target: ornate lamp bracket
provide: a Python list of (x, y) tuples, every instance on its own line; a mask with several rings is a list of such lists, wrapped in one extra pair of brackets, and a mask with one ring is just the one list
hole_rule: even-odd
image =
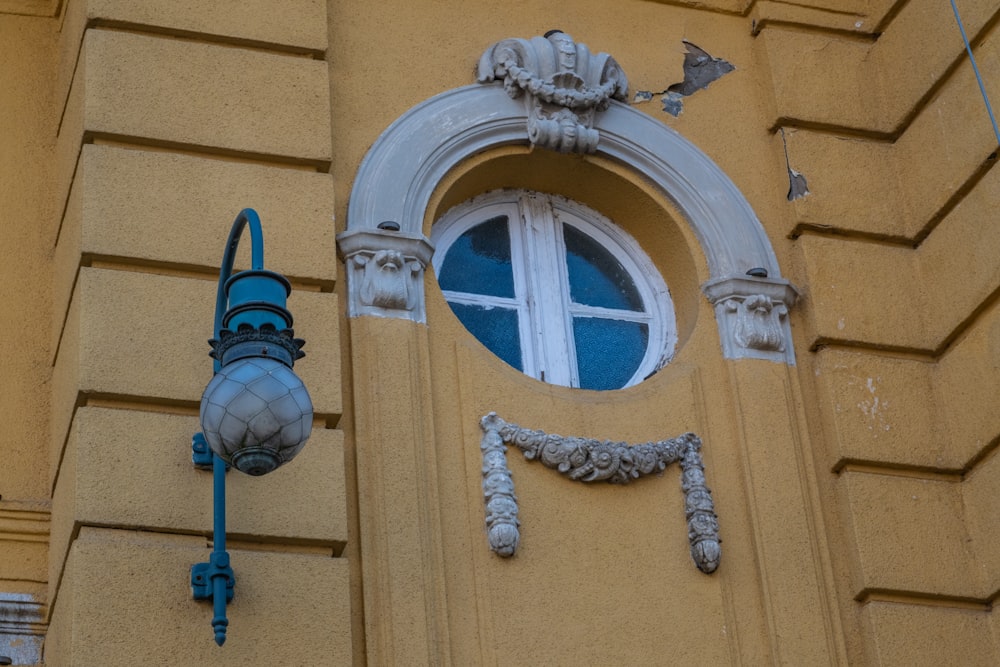
[(796, 288), (784, 279), (748, 276), (738, 276), (708, 281), (701, 287), (715, 309), (724, 357), (730, 359), (751, 358), (766, 359), (794, 365), (795, 359), (788, 316), (789, 308), (793, 306), (798, 296)]
[(343, 232), (337, 236), (339, 251), (347, 266), (348, 304), (350, 318), (366, 315), (413, 320), (422, 323), (426, 322), (423, 281), (424, 272), (433, 254), (433, 246), (425, 236), (400, 232), (398, 223), (384, 222), (374, 229), (359, 229)]
[[(190, 582), (195, 600), (210, 600), (213, 605), (212, 624), (217, 645), (224, 645), (228, 628), (227, 605), (234, 597), (235, 578), (226, 547), (226, 508), (225, 475), (230, 466), (249, 475), (263, 475), (291, 460), (303, 447), (312, 429), (313, 407), (306, 388), (292, 370), (295, 361), (305, 355), (300, 351), (305, 341), (294, 338), (292, 315), (285, 306), (292, 287), (282, 275), (264, 269), (264, 242), (260, 218), (253, 208), (240, 211), (229, 232), (219, 273), (212, 344), (214, 374), (202, 396), (200, 411), (201, 431), (192, 438), (192, 460), (196, 467), (213, 471), (213, 548), (209, 561), (192, 565)], [(232, 273), (243, 231), (249, 230), (251, 245), (251, 269)]]
[(489, 47), (480, 59), (477, 79), (480, 84), (502, 79), (507, 94), (512, 98), (523, 97), (527, 115), (527, 133), (531, 144), (562, 152), (595, 153), (600, 133), (593, 127), (596, 113), (607, 109), (611, 100), (627, 101), (628, 85), (626, 76), (615, 60), (606, 53), (592, 54), (586, 45), (576, 43), (569, 35), (553, 29), (544, 35), (528, 39), (513, 38), (500, 41)]
[(492, 412), (482, 418), (480, 424), (484, 433), (481, 445), (483, 460), (482, 472), (487, 534), (491, 550), (504, 557), (515, 554), (520, 539), (518, 509), (511, 473), (507, 466), (506, 445), (512, 444), (522, 450), (526, 459), (537, 460), (572, 480), (583, 482), (605, 481), (609, 483), (626, 484), (642, 476), (661, 473), (670, 463), (679, 462), (682, 470), (681, 478), (691, 555), (698, 569), (705, 573), (713, 573), (718, 566), (721, 555), (718, 523), (710, 491), (706, 485), (702, 460), (700, 455), (701, 441), (694, 433), (688, 433), (676, 438), (629, 446), (624, 443), (554, 435), (508, 423)]

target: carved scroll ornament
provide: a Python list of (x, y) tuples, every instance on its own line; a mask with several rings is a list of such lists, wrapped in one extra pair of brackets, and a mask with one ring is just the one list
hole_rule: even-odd
[(563, 152), (594, 153), (599, 140), (599, 132), (593, 128), (595, 113), (607, 109), (611, 99), (627, 101), (628, 82), (624, 73), (613, 58), (604, 52), (593, 56), (585, 45), (575, 43), (569, 35), (555, 29), (542, 37), (527, 39), (506, 39), (491, 45), (480, 59), (477, 78), (481, 84), (503, 79), (505, 90), (511, 98), (524, 97), (528, 118), (528, 137), (532, 144)]
[(676, 438), (630, 446), (624, 443), (554, 435), (508, 423), (494, 413), (490, 413), (481, 419), (483, 466), (482, 470), (487, 532), (490, 548), (500, 556), (509, 557), (515, 553), (520, 540), (517, 502), (510, 471), (507, 466), (505, 445), (511, 444), (522, 450), (526, 459), (539, 461), (574, 481), (589, 482), (602, 481), (625, 484), (645, 475), (659, 473), (672, 463), (679, 462), (682, 470), (681, 484), (685, 497), (685, 507), (691, 555), (699, 571), (713, 573), (718, 566), (721, 554), (718, 524), (710, 491), (706, 486), (700, 453), (701, 441), (695, 434), (688, 433)]

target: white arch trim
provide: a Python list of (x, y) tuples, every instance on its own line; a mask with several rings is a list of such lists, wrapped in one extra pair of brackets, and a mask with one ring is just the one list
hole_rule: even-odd
[[(527, 115), (523, 101), (509, 98), (501, 83), (475, 84), (446, 91), (413, 107), (391, 125), (372, 146), (359, 168), (349, 201), (347, 231), (338, 236), (341, 253), (348, 262), (349, 316), (372, 315), (424, 320), (422, 270), (427, 263), (422, 224), (431, 195), (448, 172), (464, 160), (493, 147), (528, 144)], [(728, 358), (762, 358), (794, 364), (787, 310), (794, 302), (797, 291), (783, 278), (766, 232), (741, 192), (709, 157), (669, 127), (623, 103), (612, 101), (608, 110), (596, 114), (594, 126), (600, 136), (595, 153), (632, 167), (661, 189), (690, 224), (705, 255), (711, 278), (702, 288), (715, 307), (724, 355)], [(398, 282), (400, 274), (408, 277), (406, 298), (362, 298), (362, 293), (392, 292), (388, 278)], [(393, 253), (388, 270), (375, 273), (368, 265), (379, 251)], [(386, 220), (399, 226), (397, 232), (378, 229)], [(765, 269), (767, 277), (748, 277), (749, 269)]]

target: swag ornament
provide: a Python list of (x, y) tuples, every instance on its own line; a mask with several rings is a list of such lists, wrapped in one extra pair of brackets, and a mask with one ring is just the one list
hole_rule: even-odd
[(681, 483), (685, 498), (685, 507), (691, 556), (700, 571), (713, 573), (718, 566), (721, 554), (718, 524), (710, 491), (707, 487), (700, 453), (701, 441), (694, 433), (688, 433), (676, 438), (634, 445), (576, 437), (566, 437), (523, 428), (505, 421), (492, 412), (481, 419), (483, 466), (482, 471), (487, 533), (491, 550), (504, 557), (513, 556), (520, 540), (517, 499), (506, 457), (506, 444), (520, 448), (527, 460), (536, 460), (574, 481), (626, 484), (645, 475), (661, 473), (670, 464), (678, 462), (682, 468)]

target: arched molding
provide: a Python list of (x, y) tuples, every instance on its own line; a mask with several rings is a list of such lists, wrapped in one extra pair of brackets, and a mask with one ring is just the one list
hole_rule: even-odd
[[(625, 164), (656, 185), (675, 205), (691, 226), (705, 255), (711, 277), (702, 288), (715, 308), (725, 358), (761, 358), (795, 364), (787, 313), (798, 293), (793, 286), (784, 280), (766, 232), (739, 189), (708, 156), (669, 127), (623, 103), (611, 99), (607, 109), (596, 114), (593, 127), (600, 135), (594, 153)], [(500, 82), (454, 88), (418, 104), (400, 117), (375, 142), (359, 168), (349, 201), (347, 231), (337, 236), (346, 261), (360, 253), (370, 258), (383, 249), (377, 242), (383, 237), (392, 248), (413, 244), (413, 252), (400, 251), (407, 260), (426, 266), (422, 225), (431, 196), (446, 174), (465, 160), (492, 148), (529, 144), (525, 104), (509, 96)], [(349, 316), (375, 315), (423, 320), (422, 269), (417, 276), (415, 300), (411, 308), (373, 310), (361, 301), (362, 271), (365, 263), (348, 261)], [(370, 243), (357, 243), (363, 233)]]

